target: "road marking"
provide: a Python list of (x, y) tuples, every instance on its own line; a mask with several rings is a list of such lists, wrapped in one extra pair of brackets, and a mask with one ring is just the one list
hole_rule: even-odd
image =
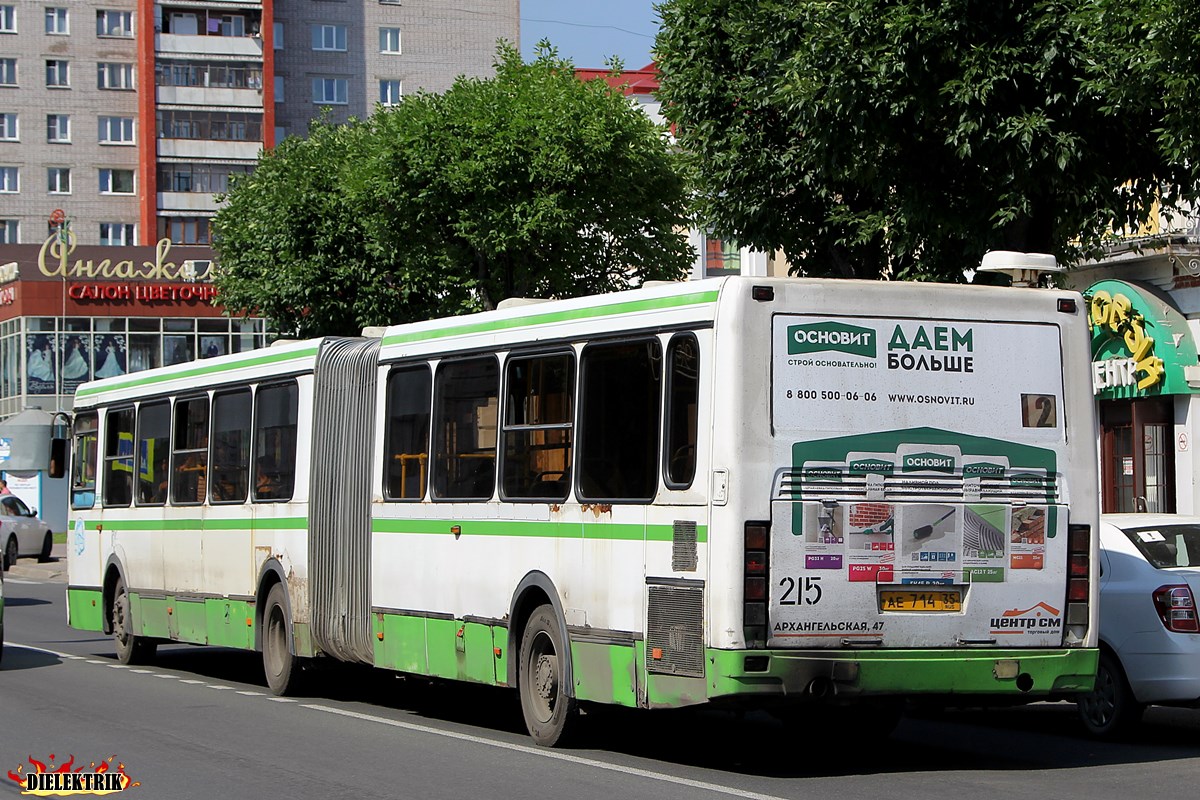
[(105, 665), (110, 663), (102, 660), (90, 659), (86, 659), (87, 663), (101, 665)]
[[(786, 800), (779, 797), (709, 782), (694, 780), (659, 772), (616, 764), (538, 747), (496, 740), (470, 734), (436, 728), (318, 704), (300, 704), (303, 708), (407, 730), (424, 733), (539, 757), (701, 790), (728, 796), (746, 798), (750, 800)], [(47, 653), (64, 658), (81, 658), (56, 651), (18, 643), (9, 643), (8, 646)], [(183, 683), (200, 684), (215, 690), (230, 690), (232, 686), (204, 684), (201, 680), (179, 679)], [(270, 696), (265, 699), (282, 703), (297, 703), (294, 699)], [(148, 670), (130, 670), (134, 672), (153, 674), (157, 677), (176, 677), (171, 675), (153, 673)], [(266, 696), (259, 692), (237, 691), (237, 695)], [(87, 663), (104, 664), (108, 662), (87, 659)]]
[(206, 681), (191, 679), (180, 679), (180, 683), (195, 685), (204, 685)]
[(138, 674), (153, 674), (153, 670), (147, 669), (132, 669), (131, 671)]
[(300, 707), (412, 731), (420, 732), (526, 754), (668, 783), (725, 795), (760, 800), (785, 800), (778, 797), (708, 782), (689, 779), (664, 773), (611, 763), (538, 747), (495, 740), (480, 736), (452, 731), (316, 704), (305, 704)]
[(176, 676), (168, 674), (158, 673), (152, 673), (153, 677), (167, 679), (174, 679)]
[(256, 691), (243, 690), (234, 692), (239, 695), (248, 696), (264, 696), (264, 693)]
[(107, 664), (108, 668), (119, 669), (128, 669), (127, 665), (116, 663), (118, 664)]

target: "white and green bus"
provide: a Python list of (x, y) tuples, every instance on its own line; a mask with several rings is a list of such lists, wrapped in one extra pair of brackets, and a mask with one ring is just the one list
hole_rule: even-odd
[(1097, 657), (1096, 533), (1098, 498), (1086, 312), (1079, 295), (1058, 290), (734, 277), (551, 302), (530, 302), (475, 315), (390, 327), (373, 337), (300, 341), (83, 384), (75, 400), (68, 603), (71, 626), (112, 633), (122, 662), (148, 659), (163, 640), (261, 650), (269, 688), (286, 694), (308, 658), (338, 659), (414, 675), (515, 687), (533, 739), (553, 745), (574, 726), (580, 702), (659, 708), (709, 703), (790, 712), (860, 707), (908, 696), (1044, 699), (1091, 690)]

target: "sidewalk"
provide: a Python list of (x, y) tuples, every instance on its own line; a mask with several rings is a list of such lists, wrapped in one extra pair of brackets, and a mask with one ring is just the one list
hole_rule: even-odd
[(54, 544), (51, 555), (51, 561), (44, 563), (39, 563), (36, 558), (20, 558), (3, 577), (8, 577), (65, 583), (67, 579), (67, 544)]

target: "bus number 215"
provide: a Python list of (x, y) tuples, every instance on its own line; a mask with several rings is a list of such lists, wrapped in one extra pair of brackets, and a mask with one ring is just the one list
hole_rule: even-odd
[(780, 587), (786, 587), (780, 601), (780, 605), (815, 605), (819, 603), (823, 594), (820, 584), (821, 577), (806, 577), (802, 578), (783, 577), (780, 582)]

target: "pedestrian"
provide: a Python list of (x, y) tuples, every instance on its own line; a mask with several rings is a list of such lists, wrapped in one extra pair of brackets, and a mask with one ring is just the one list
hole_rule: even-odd
[(6, 480), (0, 478), (0, 495), (8, 495), (12, 494), (7, 485)]

